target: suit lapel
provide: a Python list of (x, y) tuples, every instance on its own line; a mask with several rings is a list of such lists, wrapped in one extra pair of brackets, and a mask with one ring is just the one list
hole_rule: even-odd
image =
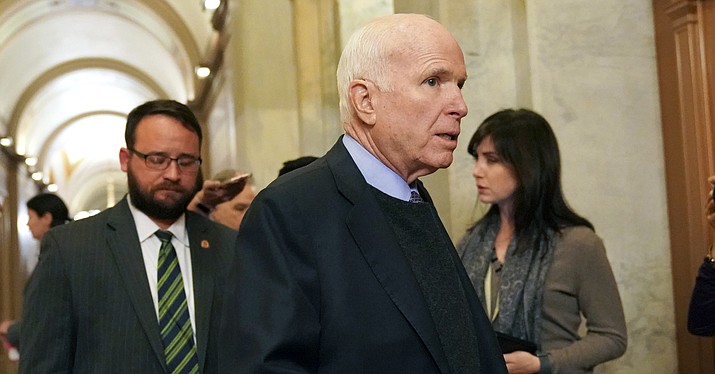
[(186, 219), (189, 236), (194, 288), (194, 305), (195, 311), (197, 351), (201, 372), (203, 372), (209, 336), (210, 319), (213, 303), (214, 284), (212, 274), (220, 269), (213, 261), (215, 249), (210, 248), (212, 244), (207, 235), (208, 227), (204, 222), (198, 219), (193, 215), (187, 212)]
[(113, 208), (108, 221), (108, 227), (107, 244), (115, 259), (123, 282), (130, 300), (147, 337), (157, 357), (166, 372), (166, 366), (160, 332), (153, 301), (148, 281), (140, 245), (135, 225), (128, 206), (128, 202), (125, 198)]
[(393, 233), (385, 228), (389, 226), (372, 192), (344, 147), (341, 139), (325, 157), (335, 177), (337, 186), (343, 195), (355, 205), (346, 222), (356, 243), (375, 276), (395, 305), (409, 322), (422, 340), (442, 372), (449, 372), (448, 363), (439, 339), (435, 326), (413, 273)]

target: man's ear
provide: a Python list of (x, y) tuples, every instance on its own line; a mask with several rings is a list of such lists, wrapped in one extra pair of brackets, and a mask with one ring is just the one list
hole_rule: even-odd
[(371, 88), (376, 89), (369, 81), (361, 80), (353, 80), (348, 89), (348, 98), (353, 109), (362, 122), (368, 125), (374, 125), (376, 121), (376, 113), (372, 101)]
[(121, 148), (119, 152), (119, 157), (121, 169), (124, 172), (128, 171), (127, 170), (127, 166), (129, 158), (129, 150), (126, 148)]

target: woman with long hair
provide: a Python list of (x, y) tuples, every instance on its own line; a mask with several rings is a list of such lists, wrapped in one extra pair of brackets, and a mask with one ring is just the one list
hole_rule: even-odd
[(60, 197), (51, 193), (41, 193), (28, 200), (26, 204), (28, 211), (28, 226), (33, 236), (36, 240), (40, 240), (49, 229), (53, 227), (70, 221), (68, 208)]
[[(471, 139), (467, 150), (476, 159), (473, 171), (480, 203), (491, 204), (486, 214), (471, 227), (457, 247), (472, 282), (494, 328), (504, 341), (515, 338), (533, 343), (536, 349), (531, 353), (522, 347), (513, 352), (505, 350), (505, 360), (510, 373), (590, 373), (596, 365), (620, 356), (625, 352), (627, 342), (625, 321), (618, 289), (601, 239), (596, 235), (592, 224), (569, 207), (562, 193), (558, 144), (550, 125), (542, 116), (528, 109), (506, 109), (485, 118)], [(585, 336), (578, 335), (583, 314), (586, 320)]]
[[(34, 239), (41, 240), (45, 233), (53, 227), (63, 224), (71, 220), (67, 206), (59, 196), (51, 193), (41, 193), (28, 200), (26, 204), (28, 212), (28, 220), (27, 224)], [(10, 350), (15, 349), (19, 349), (21, 322), (20, 320), (5, 320), (0, 323), (0, 338), (6, 341)]]

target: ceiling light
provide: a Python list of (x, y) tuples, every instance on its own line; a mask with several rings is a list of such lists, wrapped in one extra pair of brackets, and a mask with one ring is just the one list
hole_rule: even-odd
[(32, 173), (31, 178), (36, 181), (40, 181), (43, 177), (43, 173), (41, 171), (37, 171), (37, 172)]
[(34, 157), (29, 157), (25, 159), (25, 164), (28, 166), (32, 166), (30, 167), (37, 165), (38, 159)]
[(10, 137), (1, 137), (0, 140), (0, 145), (5, 147), (9, 147), (12, 146), (13, 142), (13, 139)]
[(78, 212), (73, 218), (74, 221), (80, 220), (97, 214), (101, 211), (96, 209), (90, 209), (92, 210)]
[(47, 186), (47, 190), (50, 192), (56, 192), (58, 191), (58, 187), (57, 185), (53, 183), (54, 184), (50, 184)]
[(195, 68), (195, 72), (196, 76), (200, 79), (203, 79), (207, 77), (211, 74), (211, 72), (210, 68), (203, 66), (198, 66)]
[(215, 10), (220, 6), (221, 2), (220, 0), (202, 0), (202, 8), (205, 10), (209, 10), (211, 11)]

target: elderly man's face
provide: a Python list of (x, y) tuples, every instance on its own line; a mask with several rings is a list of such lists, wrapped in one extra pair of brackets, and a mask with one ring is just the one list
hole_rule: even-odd
[(391, 85), (389, 92), (373, 90), (372, 101), (376, 115), (376, 122), (371, 135), (380, 159), (404, 178), (409, 183), (418, 177), (449, 166), (453, 160), (453, 152), (457, 146), (457, 139), (460, 132), (460, 121), (468, 112), (461, 90), (467, 75), (462, 51), (450, 33), (435, 21), (416, 29), (408, 40), (394, 40), (395, 52), (391, 55), (389, 63), (389, 78)]

